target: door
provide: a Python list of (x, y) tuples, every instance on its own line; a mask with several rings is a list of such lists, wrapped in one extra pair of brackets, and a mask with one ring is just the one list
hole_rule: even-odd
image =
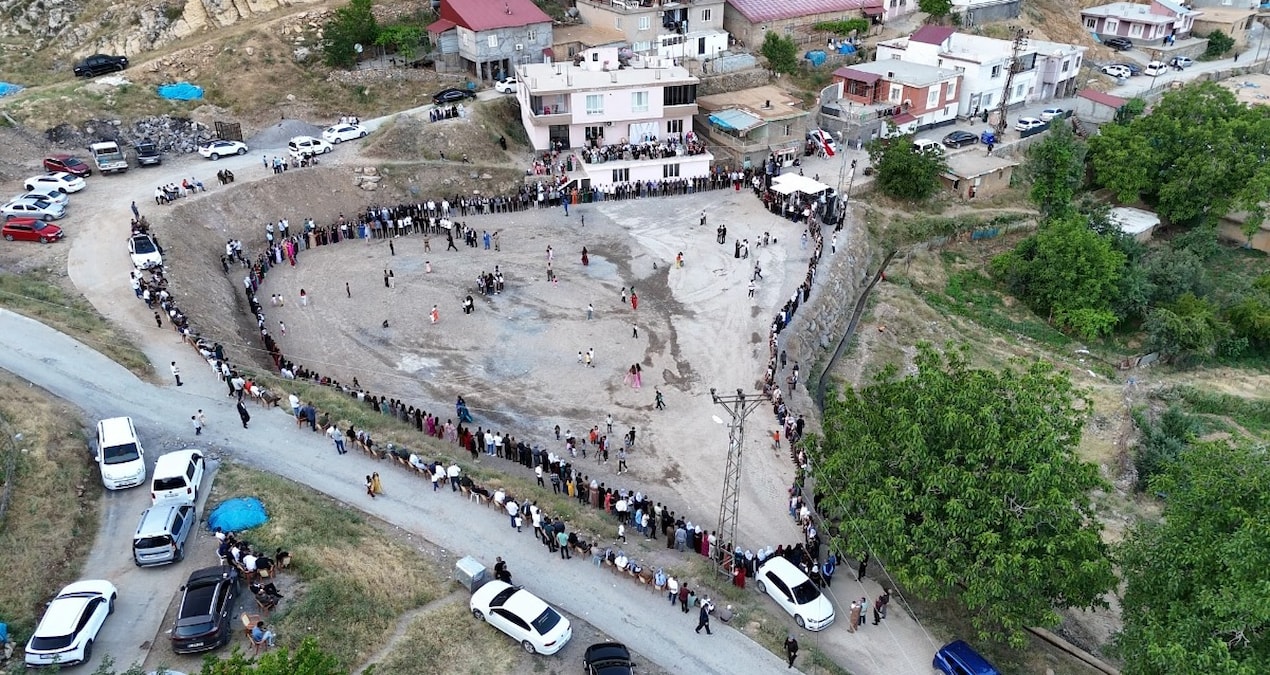
[(549, 140), (553, 147), (556, 143), (560, 143), (563, 147), (568, 148), (572, 147), (570, 136), (570, 125), (549, 125)]
[(702, 55), (706, 53), (706, 37), (698, 37), (697, 54)]

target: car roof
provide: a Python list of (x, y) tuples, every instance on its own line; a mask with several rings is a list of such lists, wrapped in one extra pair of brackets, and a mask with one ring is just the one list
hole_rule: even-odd
[(798, 582), (791, 585), (795, 585), (809, 579), (800, 569), (787, 559), (781, 556), (774, 556), (766, 561), (760, 568), (760, 574), (764, 571), (771, 571), (787, 583), (795, 581)]
[(33, 226), (39, 223), (44, 223), (39, 219), (28, 217), (18, 217), (6, 220), (3, 224), (6, 227), (17, 225)]
[[(158, 457), (156, 461), (155, 470), (155, 476), (159, 475), (161, 469), (169, 470), (178, 469), (183, 473), (185, 467), (194, 455), (204, 455), (203, 451), (196, 449), (186, 449), (167, 453)], [(149, 239), (148, 235), (134, 235), (134, 239), (139, 236), (143, 236)]]
[(237, 573), (233, 566), (223, 565), (198, 569), (191, 573), (187, 580), (187, 586), (194, 585), (198, 585), (213, 584), (223, 579), (228, 580), (233, 578)]
[(483, 585), (473, 596), (473, 600), (485, 604), (490, 604), (495, 597), (506, 591), (511, 591), (510, 595), (501, 606), (517, 615), (531, 621), (548, 608), (545, 602), (523, 589), (514, 587), (502, 581), (492, 580)]
[(588, 663), (612, 660), (630, 660), (630, 651), (624, 644), (616, 642), (604, 642), (590, 645), (585, 651), (584, 658)]
[(940, 653), (954, 657), (960, 664), (964, 666), (974, 675), (994, 675), (998, 673), (997, 669), (978, 653), (968, 644), (962, 640), (957, 640), (949, 643), (940, 649)]
[(51, 603), (35, 632), (39, 636), (60, 636), (72, 634), (85, 607), (94, 597), (105, 596), (113, 591), (113, 586), (106, 580), (86, 580), (73, 583), (63, 588)]

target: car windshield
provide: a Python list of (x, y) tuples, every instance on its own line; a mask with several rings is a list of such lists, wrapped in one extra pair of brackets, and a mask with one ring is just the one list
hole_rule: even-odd
[(160, 548), (169, 546), (172, 542), (171, 537), (167, 535), (152, 537), (145, 537), (138, 539), (134, 542), (134, 548), (139, 550)]
[(103, 450), (103, 463), (109, 465), (130, 462), (141, 458), (136, 443), (127, 443), (122, 445), (110, 446)]
[(42, 221), (34, 221), (30, 226), (33, 230), (37, 231), (41, 231), (46, 230), (52, 228), (49, 224)]
[(536, 618), (531, 622), (534, 628), (539, 635), (545, 635), (559, 623), (561, 619), (560, 615), (553, 609), (548, 607)]
[(173, 631), (173, 635), (178, 638), (188, 638), (203, 635), (212, 632), (216, 627), (215, 623), (209, 618), (201, 617), (197, 619), (185, 619), (178, 621)]
[(793, 596), (797, 605), (804, 605), (814, 601), (821, 596), (820, 590), (809, 580), (807, 580), (792, 589)]
[(51, 202), (41, 197), (35, 196), (28, 196), (25, 202), (40, 209), (46, 209), (51, 206)]
[(73, 635), (65, 635), (63, 636), (36, 636), (31, 639), (30, 645), (33, 650), (42, 651), (50, 651), (63, 649), (70, 646), (74, 637)]
[(183, 477), (177, 477), (173, 478), (155, 479), (153, 486), (155, 492), (171, 490), (178, 490), (185, 487), (185, 482)]
[(133, 240), (135, 253), (140, 254), (146, 254), (155, 252), (156, 249), (152, 241), (147, 237), (138, 237)]

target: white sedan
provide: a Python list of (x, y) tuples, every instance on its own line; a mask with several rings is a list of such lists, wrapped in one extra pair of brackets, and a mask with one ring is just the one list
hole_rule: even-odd
[(246, 144), (239, 141), (216, 140), (199, 147), (198, 151), (201, 156), (214, 160), (218, 160), (221, 156), (238, 155), (243, 155), (247, 153), (248, 147)]
[(131, 236), (129, 240), (129, 252), (133, 265), (138, 269), (145, 270), (156, 267), (162, 267), (163, 262), (162, 255), (155, 241), (150, 235), (143, 233), (138, 233)]
[(473, 617), (486, 622), (520, 642), (521, 646), (526, 652), (552, 655), (562, 649), (572, 636), (570, 621), (528, 591), (515, 587), (502, 581), (493, 580), (480, 587), (473, 595), (469, 603)]
[(288, 143), (288, 148), (291, 153), (300, 156), (309, 156), (328, 153), (332, 151), (332, 144), (320, 139), (309, 136), (295, 136)]
[(1065, 113), (1064, 109), (1057, 107), (1043, 109), (1039, 116), (1041, 121), (1048, 122), (1057, 118), (1061, 118)]
[(768, 594), (787, 612), (794, 617), (798, 626), (809, 631), (820, 631), (832, 624), (835, 619), (835, 612), (832, 604), (800, 569), (784, 557), (777, 556), (768, 560), (759, 568), (756, 581), (759, 592)]
[(1040, 119), (1029, 117), (1022, 117), (1015, 124), (1014, 129), (1021, 132), (1030, 130), (1044, 126), (1047, 123)]
[(365, 127), (357, 124), (340, 124), (326, 128), (321, 135), (323, 140), (333, 144), (338, 144), (347, 140), (353, 140), (363, 138), (367, 136), (369, 132)]
[(26, 645), (25, 664), (29, 667), (67, 666), (87, 662), (91, 657), (93, 644), (108, 615), (113, 613), (117, 594), (116, 586), (105, 580), (85, 580), (68, 585), (49, 603), (43, 617)]
[(55, 189), (63, 194), (78, 192), (86, 187), (86, 182), (83, 178), (64, 172), (56, 172), (30, 177), (24, 182), (24, 186), (27, 191), (47, 191), (41, 188), (48, 188)]
[(69, 205), (69, 197), (64, 193), (54, 188), (41, 186), (17, 196), (13, 199), (18, 200), (36, 201), (43, 200), (65, 207)]
[(48, 221), (59, 219), (65, 216), (65, 205), (55, 204), (46, 199), (16, 198), (0, 206), (0, 214), (7, 220), (17, 218), (34, 218), (39, 220)]
[(494, 87), (497, 92), (506, 94), (507, 93), (514, 93), (517, 91), (519, 82), (515, 77), (512, 77), (495, 83)]

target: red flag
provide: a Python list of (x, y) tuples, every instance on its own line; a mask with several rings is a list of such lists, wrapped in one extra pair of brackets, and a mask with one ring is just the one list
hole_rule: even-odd
[(836, 154), (829, 143), (829, 139), (826, 133), (820, 132), (818, 135), (821, 144), (824, 151), (828, 157), (832, 157)]

